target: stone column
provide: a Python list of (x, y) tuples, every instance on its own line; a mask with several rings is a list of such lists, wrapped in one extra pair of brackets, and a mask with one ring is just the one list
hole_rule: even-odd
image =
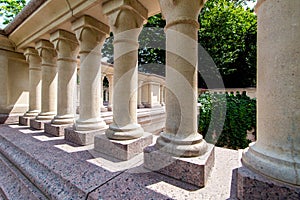
[(153, 86), (152, 82), (148, 82), (148, 107), (151, 108), (153, 107)]
[[(258, 20), (258, 55), (257, 59), (258, 63), (257, 70), (257, 142), (250, 144), (249, 148), (244, 151), (242, 158), (242, 164), (251, 171), (246, 173), (243, 169), (239, 169), (238, 173), (240, 189), (238, 193), (240, 198), (248, 199), (251, 194), (256, 195), (263, 195), (262, 199), (270, 198), (274, 199), (283, 197), (289, 199), (299, 198), (300, 194), (300, 161), (299, 157), (300, 153), (300, 103), (299, 105), (300, 94), (299, 90), (300, 86), (300, 23), (300, 1), (296, 0), (279, 1), (261, 0), (257, 3), (256, 9)], [(242, 182), (247, 179), (247, 183)], [(277, 196), (278, 192), (281, 197)]]
[(70, 124), (74, 123), (75, 113), (75, 107), (74, 103), (76, 98), (76, 84), (77, 62), (77, 57), (79, 48), (77, 40), (75, 35), (69, 32), (63, 30), (59, 30), (51, 34), (51, 41), (54, 45), (58, 53), (57, 65), (58, 71), (58, 101), (57, 114), (53, 119), (52, 123), (57, 125)]
[(165, 105), (164, 100), (164, 86), (162, 85), (160, 85), (160, 102), (161, 106), (164, 106)]
[(41, 58), (40, 58), (36, 49), (30, 47), (25, 50), (24, 54), (26, 58), (26, 60), (29, 64), (29, 109), (24, 115), (24, 117), (35, 117), (40, 113), (41, 109)]
[(85, 145), (94, 143), (94, 135), (102, 131), (107, 128), (106, 124), (101, 116), (100, 110), (101, 100), (101, 93), (102, 91), (100, 86), (101, 82), (101, 49), (104, 41), (109, 32), (109, 27), (105, 24), (89, 16), (84, 15), (73, 22), (72, 26), (80, 45), (80, 94), (80, 101), (79, 118), (76, 122), (72, 130), (66, 128), (65, 135), (66, 139), (81, 145)]
[(56, 113), (57, 101), (57, 69), (56, 67), (57, 55), (55, 50), (53, 44), (46, 40), (41, 40), (36, 43), (36, 48), (39, 54), (42, 59), (42, 88), (41, 113), (37, 116), (35, 121), (31, 120), (30, 122), (30, 126), (37, 129), (44, 129), (44, 122), (48, 122), (48, 121), (52, 120)]
[(107, 137), (111, 139), (119, 139), (121, 140), (138, 138), (142, 136), (144, 131), (138, 123), (137, 125), (137, 91), (136, 93), (138, 78), (138, 69), (136, 64), (138, 56), (138, 38), (144, 21), (147, 17), (147, 11), (138, 1), (132, 0), (134, 1), (125, 1), (123, 5), (116, 7), (111, 1), (103, 5), (104, 12), (108, 15), (112, 31), (114, 35), (114, 93), (113, 100), (114, 104), (113, 121), (106, 133)]
[(166, 94), (166, 131), (158, 138), (156, 145), (165, 151), (174, 155), (187, 157), (203, 155), (206, 152), (207, 146), (201, 135), (197, 131), (197, 58), (198, 54), (197, 49), (197, 35), (199, 26), (198, 19), (198, 15), (203, 4), (203, 1), (194, 0), (190, 1), (184, 0), (179, 0), (171, 2), (167, 0), (160, 0), (163, 15), (165, 16), (167, 24), (165, 28), (167, 41), (166, 42), (167, 53), (166, 58), (166, 85), (167, 89)]
[(108, 102), (109, 100), (108, 105), (108, 111), (112, 111), (113, 105), (113, 74), (109, 74), (108, 73), (107, 78), (109, 82), (109, 93)]
[[(213, 145), (208, 145), (201, 135), (197, 131), (197, 65), (198, 55), (197, 46), (198, 48), (197, 36), (199, 27), (198, 18), (199, 13), (205, 1), (193, 0), (160, 0), (162, 13), (166, 20), (166, 25), (165, 29), (166, 35), (166, 46), (167, 50), (166, 59), (166, 119), (165, 132), (161, 133), (154, 147), (145, 149), (145, 167), (154, 170), (199, 186), (204, 186), (211, 168), (214, 160)], [(179, 157), (186, 157), (187, 159), (181, 161)], [(188, 167), (192, 162), (195, 166), (192, 168)], [(203, 173), (206, 176), (198, 176)], [(154, 150), (159, 148), (159, 152)], [(179, 171), (173, 170), (175, 167)], [(194, 171), (197, 167), (199, 171)], [(194, 159), (189, 157), (198, 157)], [(172, 155), (176, 157), (168, 157)], [(181, 171), (179, 169), (186, 169)]]
[(142, 28), (143, 22), (148, 18), (148, 11), (139, 1), (135, 0), (124, 1), (122, 0), (118, 0), (114, 1), (106, 1), (103, 5), (103, 11), (109, 18), (111, 28), (114, 35), (114, 72), (113, 101), (114, 105), (113, 110), (113, 121), (106, 133), (107, 138), (102, 136), (95, 136), (95, 150), (99, 151), (123, 160), (127, 160), (142, 152), (143, 147), (152, 142), (152, 134), (144, 134), (144, 130), (137, 122), (137, 95), (138, 73), (137, 63), (138, 53), (138, 37)]
[(106, 75), (104, 74), (102, 74), (101, 77), (100, 87), (101, 91), (100, 102), (100, 106), (101, 112), (103, 112), (107, 111), (107, 109), (104, 105), (103, 103), (104, 99), (104, 97), (103, 99), (104, 93), (103, 82)]
[(140, 108), (144, 108), (144, 105), (142, 103), (142, 91), (143, 81), (138, 81), (138, 100), (137, 107)]

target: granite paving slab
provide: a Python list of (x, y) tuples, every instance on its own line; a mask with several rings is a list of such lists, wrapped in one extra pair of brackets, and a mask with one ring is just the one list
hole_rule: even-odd
[(58, 148), (56, 148), (49, 143), (40, 141), (30, 136), (30, 134), (23, 134), (17, 129), (13, 129), (7, 126), (2, 125), (0, 133), (0, 152), (13, 163), (17, 166), (20, 171), (50, 199), (86, 199), (88, 194), (96, 188), (105, 183), (109, 180), (116, 176), (122, 172), (111, 172), (88, 162), (77, 159), (68, 153)]

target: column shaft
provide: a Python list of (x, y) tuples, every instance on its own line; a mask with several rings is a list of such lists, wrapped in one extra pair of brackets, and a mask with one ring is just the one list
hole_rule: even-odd
[(107, 76), (109, 83), (109, 93), (108, 102), (109, 100), (108, 105), (108, 110), (112, 111), (113, 103), (113, 76), (112, 74), (108, 74)]
[(299, 10), (300, 6), (300, 2), (296, 0), (289, 0), (287, 1), (259, 1), (257, 5), (258, 27), (258, 55), (257, 59), (258, 63), (257, 70), (257, 139), (256, 143), (252, 143), (249, 148), (244, 153), (242, 158), (243, 164), (257, 172), (282, 181), (297, 185), (300, 185), (300, 161), (299, 157), (300, 153), (300, 103), (299, 105), (300, 94), (299, 90), (300, 86), (300, 55), (299, 51), (300, 47), (300, 14)]
[(158, 139), (156, 145), (164, 151), (168, 152), (174, 155), (187, 157), (203, 155), (207, 149), (207, 145), (200, 134), (197, 133), (197, 60), (198, 56), (197, 45), (198, 47), (197, 36), (199, 26), (198, 19), (198, 15), (203, 5), (203, 1), (188, 1), (184, 0), (180, 1), (172, 2), (165, 0), (160, 0), (162, 12), (166, 19), (166, 45), (167, 49), (166, 60), (166, 130)]
[(138, 81), (138, 108), (143, 108), (144, 107), (142, 103), (142, 91), (143, 81)]
[(113, 122), (109, 127), (109, 128), (106, 132), (106, 136), (111, 139), (124, 140), (138, 138), (142, 136), (144, 131), (137, 122), (137, 94), (138, 72), (137, 64), (138, 52), (138, 37), (142, 28), (143, 22), (147, 16), (147, 10), (137, 1), (125, 1), (126, 6), (115, 8), (113, 4), (108, 4), (103, 8), (108, 15), (114, 36), (114, 86), (113, 104), (114, 102)]
[(56, 57), (57, 55), (55, 50), (53, 44), (46, 40), (41, 40), (36, 43), (36, 49), (38, 50), (39, 54), (42, 59), (42, 98), (41, 113), (35, 118), (38, 120), (50, 120), (54, 117), (56, 113), (57, 101), (57, 78)]
[(29, 109), (24, 115), (24, 117), (34, 117), (38, 115), (40, 113), (41, 109), (41, 60), (39, 56), (37, 51), (33, 48), (27, 48), (24, 53), (26, 59), (29, 64)]
[(80, 105), (79, 118), (76, 122), (75, 129), (79, 131), (92, 130), (97, 130), (102, 128), (106, 126), (106, 125), (103, 119), (100, 115), (101, 95), (102, 90), (100, 86), (101, 82), (101, 49), (106, 36), (109, 32), (109, 27), (93, 18), (88, 16), (84, 16), (73, 22), (73, 29), (75, 32), (80, 45)]
[(58, 53), (57, 65), (58, 69), (58, 97), (57, 114), (51, 123), (58, 125), (63, 124), (72, 124), (75, 118), (76, 102), (76, 92), (77, 66), (78, 44), (75, 35), (69, 32), (63, 30), (59, 30), (51, 34), (51, 41), (54, 45)]

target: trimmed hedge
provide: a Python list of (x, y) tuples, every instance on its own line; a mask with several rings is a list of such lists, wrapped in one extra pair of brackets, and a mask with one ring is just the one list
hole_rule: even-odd
[(254, 129), (254, 134), (256, 131), (256, 99), (251, 99), (246, 95), (246, 91), (241, 94), (237, 93), (236, 95), (227, 93), (223, 94), (215, 94), (205, 93), (200, 95), (199, 99), (199, 103), (201, 103), (200, 110), (199, 123), (198, 130), (203, 136), (207, 142), (215, 144), (216, 146), (229, 148), (234, 149), (246, 148), (251, 141), (247, 137), (247, 130), (249, 131)]

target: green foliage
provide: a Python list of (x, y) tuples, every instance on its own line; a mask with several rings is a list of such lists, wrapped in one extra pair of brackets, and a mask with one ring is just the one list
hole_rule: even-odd
[(5, 25), (11, 22), (14, 18), (23, 8), (26, 4), (26, 0), (0, 0), (0, 17), (3, 17), (4, 20), (3, 23)]
[[(256, 129), (256, 99), (250, 99), (245, 92), (242, 95), (240, 94), (235, 95), (231, 94), (213, 94), (205, 93), (199, 96), (199, 101), (201, 104), (200, 110), (199, 125), (199, 131), (205, 138), (208, 142), (216, 144), (216, 146), (225, 147), (235, 149), (242, 148), (246, 148), (250, 142), (247, 138), (247, 130)], [(224, 124), (218, 119), (224, 119), (224, 114), (226, 113), (225, 119)], [(222, 112), (222, 110), (225, 111), (225, 109), (221, 109), (226, 105), (226, 112)]]
[(252, 10), (244, 8), (245, 1), (235, 0), (209, 0), (203, 8), (199, 17), (200, 26), (199, 35), (199, 43), (203, 46), (213, 59), (220, 72), (226, 87), (247, 87), (256, 85), (256, 42), (257, 20), (255, 15)]

